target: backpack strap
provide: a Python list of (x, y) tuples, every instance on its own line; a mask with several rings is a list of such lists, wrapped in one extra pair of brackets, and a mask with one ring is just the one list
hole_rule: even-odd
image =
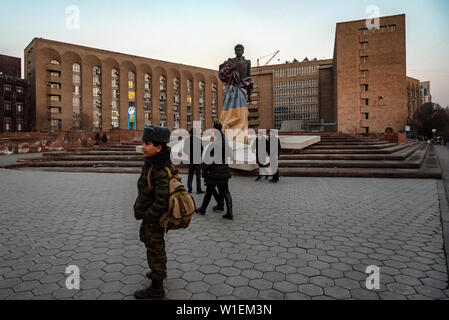
[[(153, 167), (152, 165), (149, 170), (147, 178), (149, 187), (150, 192), (153, 188), (151, 182), (151, 174)], [(164, 167), (164, 168), (167, 172), (170, 180), (172, 178), (172, 174), (170, 169), (169, 167)]]

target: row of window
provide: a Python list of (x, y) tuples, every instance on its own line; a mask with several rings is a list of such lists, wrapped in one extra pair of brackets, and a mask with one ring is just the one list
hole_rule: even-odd
[[(5, 118), (4, 121), (4, 131), (7, 132), (11, 132), (12, 130), (12, 119), (10, 118)], [(23, 120), (21, 119), (17, 119), (16, 124), (16, 131), (18, 132), (22, 132), (23, 130)]]
[(276, 78), (291, 77), (309, 75), (314, 75), (318, 73), (319, 69), (318, 65), (309, 65), (311, 66), (292, 67), (280, 69), (276, 69), (274, 73)]
[(298, 113), (318, 113), (319, 111), (319, 106), (317, 105), (305, 105), (303, 106), (288, 106), (276, 107), (275, 110), (275, 114), (281, 115), (279, 114)]
[(387, 31), (393, 32), (397, 31), (397, 25), (393, 24), (392, 25), (384, 26), (380, 26), (379, 28), (375, 28), (375, 27), (371, 29), (366, 28), (362, 28), (361, 31), (363, 34), (364, 35), (368, 35), (371, 33), (376, 34), (380, 32), (383, 33), (389, 32)]
[[(7, 92), (12, 92), (12, 85), (10, 84), (5, 84), (4, 86), (4, 90), (5, 94)], [(16, 93), (20, 93), (19, 94), (23, 93), (24, 88), (20, 86), (16, 86)]]
[(283, 98), (275, 98), (274, 106), (276, 107), (280, 106), (293, 105), (316, 104), (320, 103), (319, 102), (319, 97), (317, 96), (309, 96), (307, 97), (303, 97)]
[[(93, 69), (93, 126), (94, 130), (102, 130), (102, 115), (101, 68), (96, 65)], [(72, 65), (73, 105), (73, 128), (81, 128), (81, 112), (82, 108), (81, 103), (81, 66), (76, 63)], [(119, 74), (119, 70), (113, 69), (111, 73), (112, 80), (111, 123), (112, 128), (119, 128), (120, 124)], [(167, 94), (167, 80), (165, 76), (161, 76), (159, 80), (160, 90), (159, 102), (160, 118), (159, 126), (166, 126), (167, 122), (167, 112), (166, 108)], [(144, 74), (145, 124), (152, 124), (152, 114), (151, 116), (152, 103), (151, 99), (152, 81), (151, 75)], [(180, 82), (179, 78), (175, 78), (172, 85), (174, 93), (173, 116), (174, 128), (179, 128), (181, 119), (180, 112)], [(186, 94), (187, 110), (187, 129), (193, 128), (192, 99), (193, 93), (192, 80), (187, 80), (187, 90)], [(128, 74), (128, 95), (129, 107), (136, 107), (136, 77), (134, 72), (130, 71)], [(205, 127), (205, 83), (199, 80), (199, 95), (198, 99), (199, 105), (199, 117), (204, 129)], [(211, 105), (213, 121), (218, 121), (218, 116), (217, 103), (218, 99), (217, 84), (212, 84), (212, 100)], [(48, 82), (47, 85), (54, 89), (60, 89), (62, 84), (54, 82)], [(53, 101), (61, 101), (61, 95), (50, 94), (49, 99)], [(61, 76), (60, 71), (50, 71), (50, 75), (57, 77)], [(135, 116), (130, 116), (130, 126), (134, 125), (136, 121)], [(56, 59), (50, 62), (55, 65), (59, 63)], [(50, 119), (55, 121), (60, 119)]]
[(274, 87), (276, 93), (276, 89), (287, 89), (306, 88), (311, 87), (318, 86), (318, 80), (316, 79), (308, 79), (304, 80), (291, 81), (283, 82), (275, 82)]
[(311, 96), (318, 95), (319, 93), (319, 89), (317, 88), (297, 88), (295, 89), (276, 89), (274, 93), (276, 98), (277, 97), (285, 97), (304, 96)]
[[(22, 114), (23, 112), (23, 103), (21, 102), (17, 102), (16, 105), (16, 113), (18, 114)], [(9, 101), (4, 101), (4, 111), (11, 111), (11, 102)]]

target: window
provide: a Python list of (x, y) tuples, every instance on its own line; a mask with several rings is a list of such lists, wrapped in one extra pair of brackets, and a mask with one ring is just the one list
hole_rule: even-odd
[(51, 87), (49, 88), (55, 89), (59, 89), (61, 88), (61, 84), (57, 83), (53, 83), (49, 82), (46, 84)]
[(369, 127), (365, 127), (365, 133), (368, 134), (369, 132)]
[(361, 29), (363, 30), (363, 34), (366, 35), (368, 35), (369, 31), (367, 28), (363, 28), (365, 29)]
[(17, 113), (19, 113), (19, 114), (23, 112), (23, 104), (21, 103), (17, 103)]
[(203, 131), (204, 130), (206, 129), (205, 124), (205, 83), (202, 81), (200, 81), (199, 84), (199, 119), (201, 123), (201, 127)]
[(364, 91), (367, 92), (369, 91), (369, 86), (370, 85), (366, 84), (364, 86)]
[(51, 101), (60, 101), (60, 99), (61, 101), (60, 96), (56, 95), (51, 95), (50, 98)]
[(57, 60), (51, 60), (51, 64), (56, 65), (60, 65), (60, 62)]
[(368, 42), (364, 42), (363, 44), (363, 48), (366, 49), (368, 49)]
[(369, 71), (364, 71), (364, 77), (367, 78), (369, 77)]
[(369, 99), (365, 99), (365, 106), (369, 106)]
[(4, 104), (4, 110), (6, 111), (10, 111), (11, 109), (11, 103), (9, 101), (5, 101)]
[(378, 28), (374, 28), (373, 30), (374, 34), (375, 34), (379, 33), (379, 29)]
[(16, 87), (16, 92), (19, 93), (23, 93), (23, 87), (18, 87), (20, 86)]
[(391, 32), (395, 32), (397, 29), (396, 25), (390, 25)]
[(51, 122), (51, 130), (54, 131), (61, 131), (61, 120), (59, 119), (52, 119)]
[(152, 111), (151, 113), (152, 104), (151, 97), (152, 97), (151, 93), (152, 87), (152, 78), (150, 74), (145, 74), (144, 77), (145, 84), (144, 85), (145, 91), (144, 95), (145, 101), (144, 107), (145, 111), (145, 124), (147, 125), (151, 125), (152, 117)]
[[(211, 107), (212, 105), (211, 112), (212, 122), (214, 123), (219, 121), (218, 116), (217, 110), (217, 106), (218, 98), (217, 93), (218, 87), (216, 83), (212, 84), (212, 98)], [(259, 86), (255, 85), (256, 88), (259, 88), (257, 87)]]
[(386, 26), (382, 26), (381, 29), (382, 33), (386, 33), (387, 31), (387, 27)]
[(112, 69), (111, 72), (111, 84), (112, 90), (111, 109), (111, 126), (114, 130), (115, 129), (119, 128), (120, 124), (120, 109), (119, 88), (119, 71), (116, 69)]
[(5, 132), (11, 132), (11, 121), (10, 119), (6, 119), (5, 118), (4, 123)]
[(72, 106), (72, 127), (75, 129), (81, 129), (81, 68), (80, 64), (76, 63), (72, 65), (72, 82), (73, 88), (72, 95), (73, 93)]
[(364, 116), (365, 114), (365, 119), (368, 120), (369, 120), (369, 113), (365, 113)]
[(23, 130), (23, 126), (22, 122), (17, 122), (16, 126), (17, 130), (17, 132), (22, 132)]
[(54, 107), (50, 108), (50, 113), (53, 114), (60, 114), (61, 112), (61, 108), (57, 107)]
[(179, 78), (175, 78), (173, 82), (173, 92), (174, 96), (173, 113), (174, 125), (174, 129), (178, 129), (180, 126), (180, 105), (179, 107), (180, 99), (180, 82)]
[(5, 84), (4, 89), (5, 92), (11, 92), (12, 88), (11, 90), (11, 85), (7, 84)]
[(189, 130), (194, 127), (193, 126), (192, 104), (192, 93), (193, 89), (192, 84), (192, 80), (188, 79), (190, 80), (187, 80), (187, 87), (186, 100), (187, 104), (186, 106), (187, 126), (187, 130)]
[(94, 131), (102, 131), (102, 113), (101, 108), (102, 110), (101, 87), (101, 68), (95, 65), (92, 70), (93, 88), (93, 127)]
[(165, 76), (161, 76), (159, 80), (160, 80), (160, 96), (159, 100), (160, 120), (160, 126), (165, 127), (166, 125), (166, 118), (167, 120), (166, 112), (167, 88), (166, 78)]

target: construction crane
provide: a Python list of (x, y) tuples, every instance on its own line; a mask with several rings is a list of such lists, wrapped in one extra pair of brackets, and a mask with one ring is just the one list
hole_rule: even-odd
[(280, 51), (280, 50), (277, 51), (264, 56), (257, 59), (257, 66), (260, 66), (260, 59), (261, 59), (271, 56), (271, 57), (265, 65), (265, 66), (269, 64), (275, 57)]

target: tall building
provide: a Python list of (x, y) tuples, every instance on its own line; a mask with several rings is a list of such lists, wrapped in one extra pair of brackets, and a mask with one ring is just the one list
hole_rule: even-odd
[(107, 131), (116, 129), (141, 130), (147, 124), (166, 126), (171, 129), (178, 128), (191, 128), (195, 120), (201, 121), (202, 128), (211, 128), (214, 121), (219, 119), (218, 102), (223, 100), (223, 86), (219, 80), (217, 71), (92, 48), (38, 38), (34, 38), (24, 51), (25, 61), (25, 77), (30, 80), (31, 99), (36, 111), (36, 129), (57, 131), (82, 130)]
[[(274, 120), (273, 125), (275, 129), (280, 129), (284, 121), (289, 121), (293, 120), (300, 121), (304, 130), (308, 130), (311, 125), (320, 122), (320, 68), (327, 66), (332, 64), (332, 60), (320, 60), (314, 59), (310, 61), (306, 58), (303, 62), (297, 62), (257, 67), (252, 68), (251, 73), (257, 86), (260, 77), (263, 75), (270, 75), (272, 82), (273, 100), (272, 102), (274, 114)], [(263, 110), (270, 110), (269, 106), (264, 106)], [(325, 101), (332, 106), (332, 101)], [(329, 108), (328, 105), (323, 108)]]
[(0, 133), (7, 132), (16, 132), (31, 131), (33, 128), (33, 123), (32, 112), (28, 97), (28, 82), (25, 80), (20, 78), (21, 74), (21, 59), (19, 58), (0, 55)]
[(420, 82), (420, 105), (424, 104), (425, 103), (432, 102), (432, 98), (430, 90), (430, 81)]
[(379, 27), (368, 29), (366, 20), (362, 20), (338, 23), (336, 29), (334, 60), (335, 100), (337, 112), (338, 131), (346, 133), (357, 134), (373, 132), (385, 132), (386, 128), (391, 128), (395, 131), (404, 130), (407, 120), (407, 106), (406, 51), (405, 14), (379, 18)]

